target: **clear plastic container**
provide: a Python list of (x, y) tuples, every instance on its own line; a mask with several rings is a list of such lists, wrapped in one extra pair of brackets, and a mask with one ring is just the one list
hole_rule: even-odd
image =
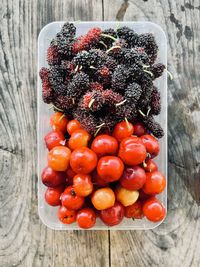
[[(38, 101), (38, 133), (37, 137), (38, 161), (38, 208), (39, 216), (43, 223), (50, 228), (56, 230), (71, 230), (80, 229), (76, 223), (69, 225), (62, 224), (57, 218), (56, 214), (58, 207), (51, 207), (46, 204), (44, 198), (45, 187), (41, 181), (41, 173), (47, 162), (47, 150), (43, 141), (44, 136), (51, 130), (49, 124), (49, 118), (52, 113), (47, 104), (43, 103), (42, 98), (42, 91), (40, 78), (38, 74), (38, 95), (37, 93)], [(156, 39), (159, 49), (158, 57), (157, 61), (167, 65), (167, 43), (165, 34), (161, 27), (153, 23), (144, 21), (146, 22), (75, 22), (77, 29), (77, 36), (86, 33), (91, 27), (100, 27), (103, 29), (111, 27), (115, 29), (121, 26), (127, 26), (133, 29), (138, 33), (142, 33), (149, 32), (153, 33)], [(167, 177), (167, 77), (166, 72), (160, 78), (156, 79), (155, 84), (161, 91), (162, 108), (162, 112), (156, 119), (162, 126), (165, 132), (165, 136), (160, 141), (161, 150), (160, 154), (156, 159), (160, 171)], [(64, 22), (53, 22), (45, 26), (40, 32), (38, 40), (38, 72), (41, 67), (47, 67), (46, 56), (47, 49), (51, 40), (61, 28)], [(105, 225), (98, 219), (96, 225), (90, 230), (105, 230), (109, 229), (126, 230), (137, 230), (135, 229), (143, 230), (152, 229), (161, 224), (161, 222), (156, 223), (152, 223), (146, 219), (138, 220), (127, 219), (125, 218), (122, 223), (114, 227), (108, 227)], [(157, 196), (167, 209), (167, 188), (161, 195)]]

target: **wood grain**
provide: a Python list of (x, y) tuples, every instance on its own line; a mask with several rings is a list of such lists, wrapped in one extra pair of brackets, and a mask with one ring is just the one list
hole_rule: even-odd
[[(0, 266), (73, 266), (114, 266), (141, 267), (146, 266), (199, 267), (200, 263), (199, 251), (200, 245), (200, 193), (200, 107), (199, 103), (200, 85), (199, 69), (200, 65), (200, 5), (198, 0), (189, 1), (157, 0), (131, 0), (127, 1), (113, 0), (36, 0), (3, 0), (0, 5), (0, 112), (0, 222)], [(168, 216), (164, 223), (159, 227), (151, 231), (144, 232), (140, 231), (94, 231), (56, 232), (46, 228), (39, 220), (37, 212), (36, 141), (36, 66), (37, 36), (42, 27), (53, 20), (150, 20), (159, 24), (167, 34), (168, 42), (168, 66), (174, 77), (174, 81), (169, 81), (169, 175), (168, 198)]]

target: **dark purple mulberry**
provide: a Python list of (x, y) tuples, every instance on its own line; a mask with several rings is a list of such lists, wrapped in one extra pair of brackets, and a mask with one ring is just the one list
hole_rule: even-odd
[(140, 34), (138, 40), (137, 46), (142, 47), (143, 47), (149, 58), (149, 60), (151, 64), (154, 63), (157, 57), (158, 49), (158, 47), (156, 43), (155, 38), (152, 33), (143, 33), (145, 34)]
[(117, 30), (117, 34), (120, 39), (124, 39), (125, 40), (129, 47), (133, 47), (137, 44), (138, 40), (138, 34), (133, 30), (126, 26), (124, 26), (118, 29)]
[(133, 83), (129, 84), (125, 91), (125, 97), (128, 101), (128, 102), (132, 103), (137, 104), (137, 103), (140, 98), (142, 91), (142, 89), (140, 85), (136, 83)]
[(156, 122), (153, 116), (147, 116), (143, 117), (143, 122), (146, 128), (157, 138), (162, 138), (164, 136), (164, 132), (161, 126), (158, 122)]
[(86, 74), (82, 72), (78, 72), (80, 73), (75, 74), (72, 79), (71, 82), (69, 82), (66, 93), (67, 95), (77, 99), (79, 97), (89, 88), (89, 76)]
[(150, 69), (150, 70), (153, 74), (154, 75), (154, 79), (158, 78), (159, 77), (162, 75), (165, 68), (165, 65), (161, 63), (156, 63), (158, 64), (154, 64)]
[(152, 91), (150, 104), (151, 112), (152, 115), (156, 115), (160, 114), (161, 110), (161, 98), (160, 93), (156, 87), (153, 87), (153, 91)]

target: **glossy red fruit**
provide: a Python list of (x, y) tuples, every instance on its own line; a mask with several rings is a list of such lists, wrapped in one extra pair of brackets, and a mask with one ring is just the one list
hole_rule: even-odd
[(115, 156), (105, 156), (101, 158), (100, 159), (97, 165), (97, 172), (100, 177), (107, 182), (112, 182), (120, 179), (124, 169), (124, 165), (121, 159)]
[(144, 125), (141, 123), (137, 123), (135, 124), (134, 125), (134, 135), (138, 136), (139, 137), (147, 133), (146, 132)]
[(91, 148), (97, 155), (99, 157), (101, 157), (107, 155), (115, 155), (117, 153), (118, 147), (118, 143), (116, 139), (114, 137), (104, 134), (105, 135), (100, 135), (95, 138), (92, 143)]
[(126, 165), (134, 166), (142, 163), (146, 158), (147, 154), (145, 146), (142, 144), (141, 140), (137, 137), (127, 137), (129, 138), (125, 138), (120, 144), (119, 152), (118, 155)]
[(158, 170), (158, 166), (157, 165), (152, 159), (148, 159), (148, 161), (147, 159), (143, 165), (143, 169), (147, 172), (153, 172)]
[(96, 186), (103, 187), (107, 187), (108, 186), (108, 182), (107, 182), (100, 177), (96, 171), (94, 171), (92, 175), (92, 180), (94, 185)]
[(147, 151), (150, 155), (151, 153), (151, 158), (152, 158), (156, 157), (159, 153), (160, 151), (160, 147), (159, 143), (157, 139), (151, 135), (147, 134), (149, 135), (144, 135), (139, 138), (143, 141), (142, 142), (146, 148)]
[(72, 136), (72, 133), (76, 130), (81, 129), (81, 126), (79, 122), (75, 119), (74, 119), (70, 121), (69, 121), (67, 125), (67, 130), (70, 136), (71, 134)]
[(80, 228), (87, 229), (91, 228), (95, 225), (96, 221), (96, 215), (94, 211), (90, 208), (85, 208), (78, 211), (77, 216), (77, 222)]
[(60, 206), (57, 213), (58, 219), (64, 224), (70, 224), (76, 221), (76, 211), (65, 208), (67, 207), (61, 206)]
[(166, 210), (165, 208), (160, 202), (157, 198), (153, 197), (145, 201), (145, 203), (143, 205), (143, 212), (147, 219), (153, 222), (157, 222), (161, 221), (165, 218), (166, 214)]
[(51, 187), (47, 188), (47, 189), (45, 193), (45, 200), (49, 205), (54, 206), (59, 206), (61, 204), (60, 197), (64, 189), (64, 187), (62, 186), (61, 186), (54, 188), (49, 188)]
[(124, 217), (124, 213), (125, 213), (124, 207), (120, 203), (116, 202), (113, 207), (103, 210), (100, 211), (100, 218), (106, 225), (111, 226), (117, 225), (121, 223)]
[(165, 188), (166, 186), (166, 182), (165, 178), (160, 172), (156, 171), (155, 172), (147, 173), (146, 174), (146, 181), (143, 187), (143, 191), (147, 194), (158, 194), (162, 192)]
[(78, 174), (74, 176), (73, 181), (73, 186), (75, 193), (79, 196), (85, 197), (91, 194), (93, 190), (93, 184), (91, 180), (91, 176), (87, 174)]
[(66, 173), (64, 172), (59, 172), (55, 171), (50, 167), (46, 166), (43, 171), (41, 176), (42, 180), (42, 182), (45, 186), (50, 187), (56, 187), (66, 183)]
[(48, 149), (49, 150), (50, 150), (57, 146), (64, 145), (65, 145), (65, 139), (64, 134), (60, 131), (52, 131), (48, 133), (44, 138), (46, 146)]
[(52, 126), (53, 130), (58, 130), (64, 133), (66, 132), (66, 128), (68, 120), (67, 119), (66, 115), (64, 115), (64, 114), (60, 112), (57, 112), (53, 114), (50, 118), (50, 125)]
[(48, 157), (48, 164), (53, 170), (58, 171), (66, 171), (69, 165), (70, 158), (71, 152), (69, 149), (69, 148), (62, 146), (57, 146), (59, 147), (54, 147), (50, 152), (49, 150)]
[(62, 205), (69, 209), (76, 210), (80, 209), (83, 206), (84, 202), (84, 198), (76, 195), (76, 194), (74, 190), (73, 186), (68, 186), (63, 193), (62, 192), (61, 199)]
[(138, 200), (139, 201), (137, 201), (133, 204), (129, 206), (125, 207), (125, 217), (130, 218), (138, 219), (142, 219), (144, 217), (142, 207), (142, 202)]
[(134, 132), (134, 128), (132, 124), (132, 123), (124, 121), (117, 123), (114, 128), (114, 130), (112, 134), (120, 143), (124, 138), (131, 136)]
[(72, 152), (70, 160), (70, 164), (73, 171), (77, 173), (87, 174), (93, 171), (95, 168), (97, 164), (97, 155), (90, 149), (86, 147), (82, 147), (77, 149)]
[(71, 150), (75, 150), (75, 149), (83, 147), (87, 147), (88, 145), (88, 143), (91, 137), (89, 133), (86, 131), (82, 129), (78, 129), (74, 131), (73, 132), (68, 142), (68, 145)]
[(134, 167), (127, 167), (125, 168), (123, 173), (120, 179), (120, 184), (125, 188), (129, 190), (138, 190), (142, 188), (146, 180), (146, 174), (144, 170), (141, 167), (137, 166), (132, 166)]

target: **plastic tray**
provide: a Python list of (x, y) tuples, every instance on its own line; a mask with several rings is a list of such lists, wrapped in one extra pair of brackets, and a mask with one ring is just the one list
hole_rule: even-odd
[[(56, 230), (71, 230), (80, 229), (75, 223), (70, 225), (65, 225), (58, 221), (56, 214), (57, 208), (46, 205), (44, 198), (45, 187), (41, 181), (41, 173), (47, 162), (47, 150), (44, 144), (43, 139), (44, 135), (50, 130), (49, 122), (49, 118), (52, 113), (52, 111), (48, 109), (48, 105), (42, 102), (41, 87), (41, 82), (38, 75), (38, 95), (37, 93), (38, 101), (38, 134), (37, 138), (38, 158), (38, 208), (39, 216), (43, 223), (50, 228)], [(167, 65), (167, 43), (165, 34), (161, 27), (151, 22), (75, 22), (77, 29), (77, 36), (86, 33), (91, 27), (100, 27), (103, 29), (111, 27), (115, 29), (120, 26), (127, 26), (135, 30), (136, 32), (141, 33), (149, 32), (153, 33), (156, 39), (159, 49), (158, 57), (157, 61), (161, 62)], [(161, 90), (162, 112), (157, 118), (158, 122), (160, 122), (165, 131), (165, 136), (160, 140), (161, 151), (160, 155), (156, 159), (160, 170), (167, 178), (167, 82), (166, 71), (164, 75), (155, 81), (155, 85)], [(45, 26), (40, 32), (38, 40), (38, 72), (41, 67), (47, 66), (46, 57), (46, 52), (51, 40), (61, 28), (64, 22), (58, 21), (60, 22), (53, 22)], [(161, 224), (161, 222), (157, 223), (152, 223), (145, 219), (140, 220), (124, 219), (122, 223), (114, 227), (107, 227), (97, 218), (97, 224), (90, 230), (105, 230), (109, 229), (126, 230), (137, 230), (135, 229), (143, 230), (152, 229)], [(161, 193), (158, 197), (167, 209), (167, 188), (162, 194)]]

